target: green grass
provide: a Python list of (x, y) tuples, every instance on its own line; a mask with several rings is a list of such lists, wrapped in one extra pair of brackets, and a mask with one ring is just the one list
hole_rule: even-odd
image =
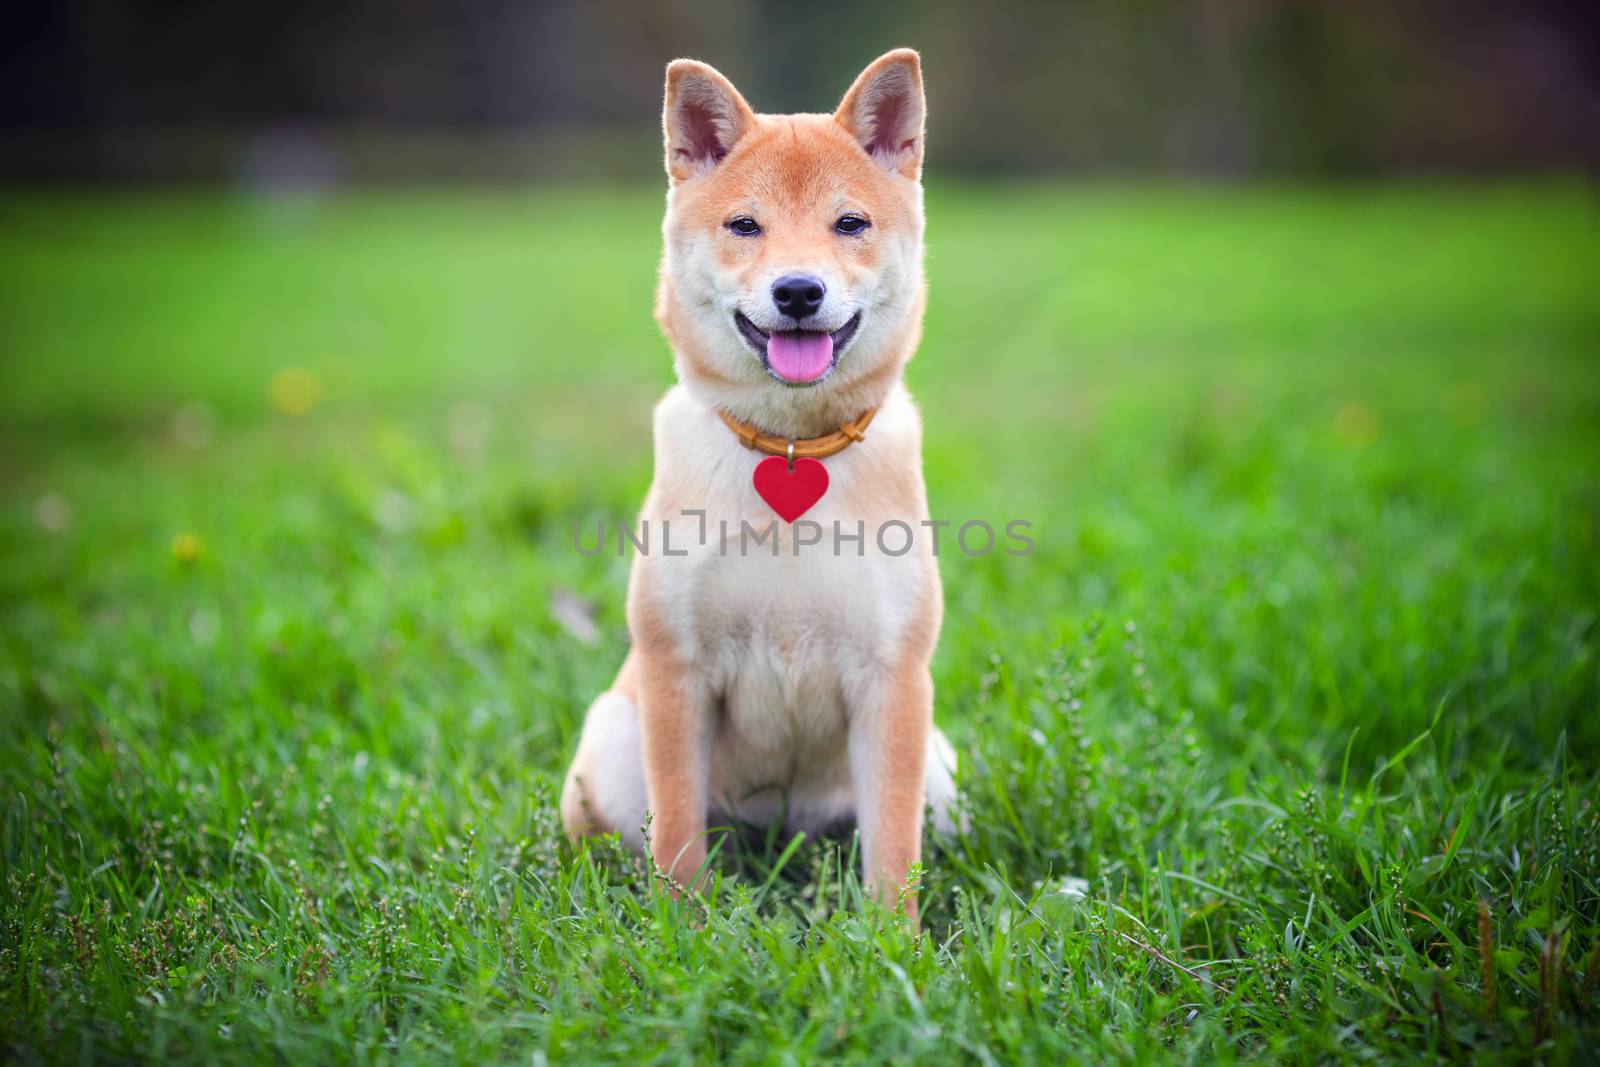
[[(1207, 189), (965, 187), (935, 180), (930, 199), (931, 312), (909, 383), (925, 408), (927, 477), (936, 516), (1031, 521), (1039, 549), (1029, 558), (945, 556), (946, 624), (935, 666), (938, 718), (960, 748), (971, 833), (926, 853), (921, 937), (861, 905), (847, 842), (730, 841), (708, 902), (671, 901), (607, 841), (575, 850), (560, 838), (552, 800), (586, 705), (621, 662), (626, 560), (572, 551), (574, 520), (629, 517), (649, 480), (648, 410), (671, 374), (650, 316), (660, 190), (353, 193), (304, 212), (212, 195), (6, 195), (0, 205), (0, 1048), (11, 1061), (287, 1062), (644, 1060), (1017, 1062), (1276, 1059), (1586, 1059), (1600, 1041), (1600, 662), (1600, 250), (1591, 192), (1577, 185)], [(274, 377), (290, 366), (312, 370), (321, 393), (299, 418), (268, 403)], [(587, 644), (551, 611), (570, 598), (593, 606), (599, 636)]]

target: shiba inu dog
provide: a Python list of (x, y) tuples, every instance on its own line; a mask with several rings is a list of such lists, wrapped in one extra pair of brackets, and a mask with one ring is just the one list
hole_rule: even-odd
[[(560, 804), (568, 833), (616, 832), (636, 849), (646, 847), (642, 825), (650, 812), (649, 848), (660, 868), (680, 883), (693, 881), (705, 857), (708, 819), (783, 824), (813, 833), (854, 817), (859, 827), (865, 882), (882, 901), (916, 909), (903, 884), (919, 857), (925, 805), (942, 828), (951, 825), (954, 754), (934, 725), (929, 664), (941, 623), (942, 595), (921, 467), (920, 417), (900, 378), (919, 341), (924, 304), (922, 167), (925, 111), (919, 56), (904, 48), (881, 56), (861, 74), (833, 114), (759, 115), (712, 66), (678, 59), (666, 71), (664, 122), (668, 196), (655, 315), (672, 347), (678, 381), (654, 411), (655, 473), (640, 518), (680, 547), (635, 556), (626, 603), (632, 647), (612, 686), (590, 706)], [(776, 529), (749, 552), (746, 531)]]

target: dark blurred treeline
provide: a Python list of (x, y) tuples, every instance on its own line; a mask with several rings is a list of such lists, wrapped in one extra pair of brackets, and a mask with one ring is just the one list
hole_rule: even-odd
[(1339, 174), (1589, 168), (1600, 150), (1600, 4), (1590, 0), (1435, 0), (1091, 0), (1075, 3), (994, 2), (850, 3), (839, 0), (679, 3), (652, 0), (443, 3), (409, 0), (238, 2), (64, 0), (10, 6), (0, 38), (0, 180), (418, 179), (636, 176), (655, 172), (661, 66), (675, 55), (696, 55), (728, 73), (760, 111), (829, 110), (861, 66), (884, 49), (906, 43), (923, 51), (930, 95), (930, 161), (944, 170), (1137, 174)]

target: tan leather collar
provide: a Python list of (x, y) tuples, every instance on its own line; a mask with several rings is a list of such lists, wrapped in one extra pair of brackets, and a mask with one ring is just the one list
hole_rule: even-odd
[(791, 459), (804, 457), (820, 459), (834, 455), (856, 442), (863, 440), (865, 431), (876, 413), (876, 407), (868, 409), (851, 422), (846, 423), (833, 433), (806, 439), (792, 439), (764, 433), (720, 408), (718, 414), (746, 448), (757, 450), (767, 454)]

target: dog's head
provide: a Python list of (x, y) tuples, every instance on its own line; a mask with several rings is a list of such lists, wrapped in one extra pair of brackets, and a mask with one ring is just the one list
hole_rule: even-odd
[(667, 67), (664, 120), (669, 191), (657, 316), (679, 356), (679, 376), (756, 409), (811, 403), (820, 392), (863, 391), (896, 375), (916, 344), (923, 302), (921, 168), (923, 156), (924, 99), (918, 55), (906, 48), (885, 54), (863, 71), (833, 114), (756, 115), (731, 83), (708, 64), (678, 59)]

